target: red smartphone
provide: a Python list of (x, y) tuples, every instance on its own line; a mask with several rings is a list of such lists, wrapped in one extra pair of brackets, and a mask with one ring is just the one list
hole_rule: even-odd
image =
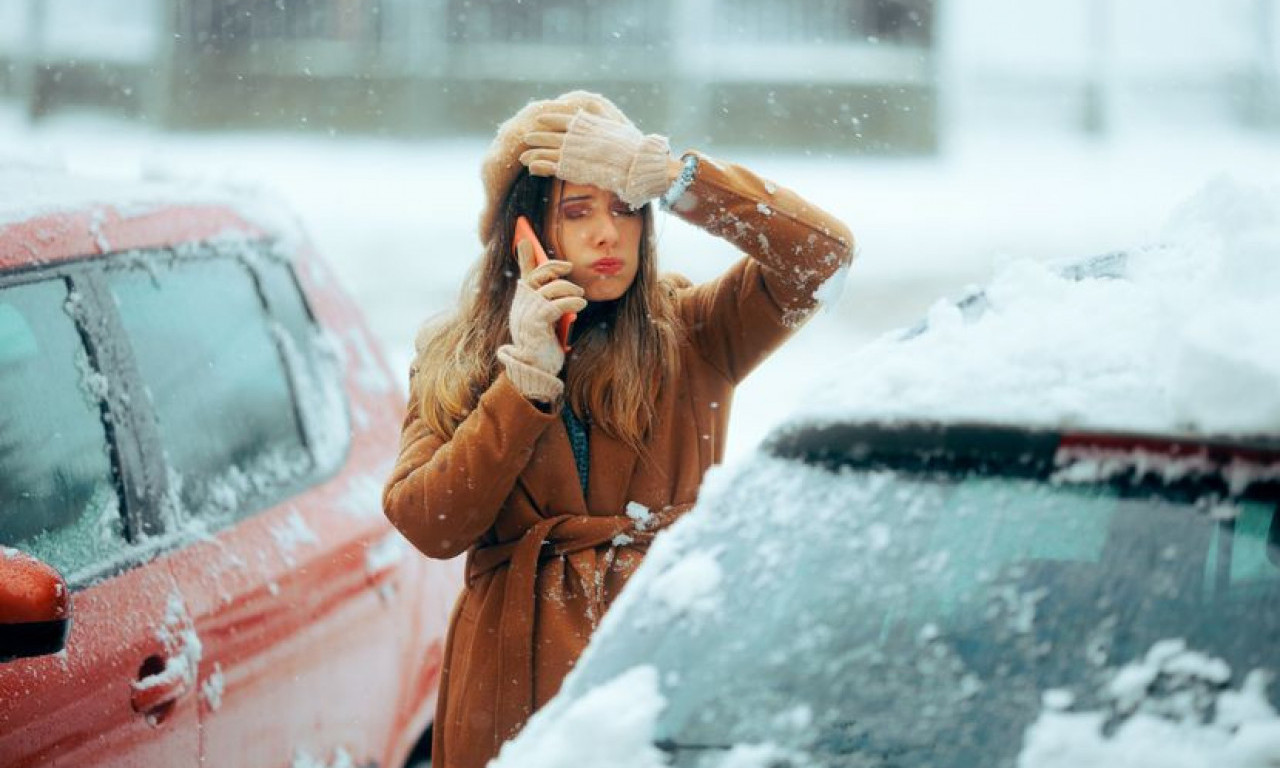
[[(513, 255), (520, 242), (527, 240), (532, 244), (536, 267), (548, 262), (549, 258), (540, 243), (527, 217), (521, 216), (517, 218), (513, 239)], [(571, 349), (568, 343), (570, 327), (577, 317), (576, 313), (565, 313), (559, 320), (557, 324), (557, 336), (563, 351), (567, 352)]]

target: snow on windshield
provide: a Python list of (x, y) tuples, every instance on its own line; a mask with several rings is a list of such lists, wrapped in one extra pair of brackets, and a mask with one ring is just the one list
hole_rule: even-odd
[[(660, 691), (658, 672), (650, 665), (639, 665), (576, 698), (557, 697), (489, 763), (489, 768), (561, 768), (572, 765), (618, 768), (668, 768), (670, 761), (651, 741), (656, 721), (668, 702)], [(708, 768), (769, 768), (773, 766), (795, 764), (786, 761), (794, 754), (768, 742), (756, 744), (738, 744), (701, 764)]]
[(1280, 755), (1280, 718), (1265, 697), (1270, 674), (1259, 669), (1248, 672), (1238, 690), (1224, 688), (1232, 673), (1223, 661), (1188, 649), (1183, 641), (1174, 639), (1153, 644), (1144, 659), (1118, 670), (1107, 689), (1112, 711), (1067, 712), (1072, 697), (1054, 691), (1046, 692), (1045, 704), (1038, 720), (1027, 730), (1018, 768), (1076, 768), (1080, 766), (1108, 766), (1112, 768), (1208, 768), (1213, 765), (1240, 768), (1269, 768)]
[[(552, 704), (534, 717), (528, 731), (540, 754), (560, 743), (564, 764), (574, 764), (587, 733), (601, 765), (630, 754), (622, 745), (652, 742), (671, 746), (680, 766), (703, 744), (743, 747), (706, 758), (720, 767), (775, 753), (770, 744), (804, 752), (814, 765), (846, 765), (852, 749), (885, 750), (899, 756), (901, 765), (1011, 765), (1022, 750), (1021, 768), (1057, 768), (1068, 765), (1219, 765), (1202, 759), (1217, 749), (1244, 756), (1278, 754), (1268, 669), (1274, 669), (1267, 591), (1280, 581), (1266, 552), (1274, 505), (1240, 500), (1228, 526), (1195, 504), (1121, 495), (1108, 488), (993, 477), (941, 479), (885, 470), (836, 473), (759, 453), (709, 472), (697, 509), (660, 535)], [(1127, 751), (1175, 728), (1180, 734), (1164, 746), (1183, 744), (1191, 762), (1125, 762)], [(604, 692), (629, 701), (659, 695), (663, 704), (652, 719), (634, 718), (621, 734), (615, 708), (587, 700)], [(514, 745), (503, 766), (527, 756)], [(632, 674), (638, 667), (653, 667), (656, 679)]]
[(969, 318), (951, 301), (940, 301), (929, 311), (927, 332), (904, 340), (901, 333), (888, 334), (852, 355), (805, 398), (793, 419), (810, 423), (853, 419), (900, 420), (972, 420), (1092, 429), (1213, 434), (1280, 433), (1280, 345), (1272, 338), (1280, 320), (1280, 189), (1247, 187), (1224, 178), (1211, 183), (1173, 214), (1160, 243), (1129, 252), (1123, 279), (1072, 279), (1041, 263), (1025, 259), (1008, 263), (985, 290), (986, 312)]
[[(599, 640), (631, 632), (628, 619), (693, 630), (711, 620), (728, 620), (721, 609), (726, 588), (720, 561), (731, 554), (719, 545), (704, 546), (704, 540), (718, 540), (737, 525), (752, 530), (744, 535), (753, 540), (775, 525), (800, 524), (805, 518), (807, 501), (832, 489), (814, 481), (823, 474), (818, 469), (796, 472), (789, 463), (758, 454), (735, 467), (714, 467), (708, 476), (705, 497), (716, 499), (747, 477), (758, 483), (778, 489), (778, 498), (796, 498), (795, 504), (773, 505), (769, 515), (756, 519), (722, 509), (723, 514), (688, 515), (658, 537), (642, 567), (607, 614), (592, 644), (562, 688), (562, 694), (537, 713), (520, 735), (504, 749), (492, 768), (579, 765), (602, 765), (653, 768), (670, 764), (653, 745), (655, 726), (670, 704), (663, 692), (697, 681), (677, 679), (674, 673), (661, 674), (653, 665), (634, 666), (605, 681), (587, 679), (579, 672), (590, 665), (589, 657), (601, 647)], [(725, 768), (767, 768), (782, 752), (767, 741), (757, 744), (743, 743), (708, 764)], [(760, 566), (755, 575), (768, 581), (782, 553), (764, 547), (751, 555)], [(805, 727), (810, 716), (801, 706), (779, 715), (783, 727)], [(636, 516), (648, 511), (634, 503), (628, 512)], [(809, 518), (823, 518), (834, 512), (834, 505), (828, 513), (818, 511)], [(867, 494), (881, 485), (873, 480)]]
[[(620, 650), (638, 627), (668, 627), (674, 636), (693, 634), (731, 620), (737, 608), (724, 603), (730, 592), (770, 594), (767, 586), (786, 582), (789, 537), (776, 535), (777, 527), (812, 532), (841, 514), (837, 499), (870, 499), (886, 485), (879, 475), (848, 485), (831, 483), (829, 473), (758, 454), (734, 466), (712, 468), (703, 495), (708, 504), (703, 514), (687, 516), (657, 538), (644, 564), (605, 617), (593, 643), (562, 687), (562, 694), (536, 714), (522, 734), (505, 749), (496, 766), (625, 765), (643, 768), (670, 764), (659, 759), (652, 746), (659, 720), (688, 706), (688, 701), (668, 701), (665, 692), (715, 684), (676, 672), (659, 660), (621, 670), (605, 679), (582, 674), (594, 666), (594, 673), (611, 670), (612, 659), (598, 665), (591, 657)], [(789, 709), (772, 711), (771, 732), (760, 732), (717, 755), (709, 755), (707, 765), (725, 768), (767, 768), (788, 753), (772, 739), (779, 734), (808, 729), (813, 715), (799, 700)], [(729, 492), (745, 484), (760, 492), (770, 511), (764, 516), (733, 508)], [(728, 584), (724, 564), (746, 556), (754, 564), (746, 583)], [(884, 531), (868, 529), (863, 540), (851, 535), (844, 541), (851, 550), (883, 546)], [(798, 638), (803, 633), (798, 625), (792, 627)], [(710, 633), (705, 642), (719, 642)], [(706, 675), (720, 674), (709, 666)], [(720, 542), (736, 544), (731, 551)]]
[(557, 768), (567, 765), (608, 765), (614, 768), (663, 768), (666, 764), (663, 755), (649, 743), (654, 724), (666, 702), (658, 689), (657, 671), (651, 666), (639, 666), (578, 698), (559, 697), (550, 704), (489, 764), (489, 768)]

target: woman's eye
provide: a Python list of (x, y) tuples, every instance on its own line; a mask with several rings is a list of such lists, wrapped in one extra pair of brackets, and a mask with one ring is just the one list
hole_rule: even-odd
[(633, 209), (629, 206), (625, 204), (619, 204), (612, 207), (611, 211), (614, 216), (625, 216), (629, 217), (639, 215), (641, 209)]
[(571, 220), (585, 218), (590, 212), (588, 208), (581, 206), (573, 206), (564, 208), (564, 217)]

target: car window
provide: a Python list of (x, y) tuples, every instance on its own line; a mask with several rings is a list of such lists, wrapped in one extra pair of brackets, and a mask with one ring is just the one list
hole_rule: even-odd
[(68, 576), (119, 553), (124, 541), (120, 502), (102, 415), (107, 383), (90, 360), (70, 311), (75, 298), (61, 279), (0, 288), (0, 500), (0, 543), (26, 551), (59, 569)]
[[(1214, 595), (1216, 599), (1231, 599), (1254, 589), (1266, 589), (1277, 574), (1277, 553), (1269, 542), (1274, 518), (1264, 504), (1251, 503), (1238, 505), (1230, 509), (1231, 517), (1216, 529), (1205, 570), (1206, 590)], [(1229, 563), (1229, 568), (1221, 568), (1220, 563)]]
[[(1274, 603), (1280, 596), (1280, 568), (1265, 554), (1276, 502), (1240, 500), (1227, 520), (1202, 499), (1126, 491), (1107, 485), (1058, 485), (1032, 479), (881, 471), (828, 471), (763, 456), (709, 487), (695, 516), (670, 533), (616, 605), (565, 689), (573, 696), (640, 664), (654, 665), (669, 695), (655, 735), (674, 752), (676, 765), (692, 765), (716, 745), (769, 740), (806, 751), (817, 765), (1013, 766), (1025, 731), (1038, 714), (1046, 690), (1067, 690), (1085, 709), (1108, 707), (1103, 680), (1163, 641), (1180, 638), (1188, 647), (1225, 661), (1238, 682), (1253, 669), (1280, 669), (1280, 652), (1272, 640), (1280, 630)], [(694, 557), (703, 561), (688, 574), (704, 575), (713, 559), (719, 587), (703, 595), (680, 568)], [(1212, 574), (1229, 574), (1225, 590)]]
[(261, 283), (263, 292), (271, 309), (272, 316), (277, 320), (295, 343), (304, 346), (315, 333), (314, 319), (298, 287), (291, 268), (286, 262), (276, 259), (261, 259), (256, 266)]
[[(926, 597), (910, 603), (921, 617), (952, 611), (994, 574), (993, 565), (1014, 562), (1094, 562), (1100, 557), (1105, 543), (1108, 524), (1116, 505), (1112, 500), (1081, 493), (1074, 494), (1067, 492), (1041, 498), (1038, 503), (1023, 505), (1017, 525), (1011, 525), (999, 515), (983, 514), (988, 510), (1008, 505), (1009, 484), (1003, 480), (974, 477), (961, 484), (935, 486), (941, 511), (929, 536), (927, 549), (948, 560), (943, 565), (952, 576)], [(1038, 528), (1053, 531), (1053, 535), (1027, 536), (1025, 531)]]
[(300, 290), (293, 271), (288, 261), (269, 256), (256, 260), (256, 271), (273, 320), (276, 336), (288, 364), (307, 442), (320, 470), (332, 468), (340, 464), (349, 446), (351, 433), (345, 393), (341, 385), (341, 370), (332, 345), (322, 333)]
[(173, 473), (172, 480), (186, 514), (214, 521), (228, 521), (250, 513), (276, 499), (311, 468), (285, 364), (252, 275), (241, 262), (222, 258), (191, 258), (167, 260), (158, 255), (147, 260), (147, 267), (112, 270), (107, 277), (143, 380), (155, 407), (163, 448)]

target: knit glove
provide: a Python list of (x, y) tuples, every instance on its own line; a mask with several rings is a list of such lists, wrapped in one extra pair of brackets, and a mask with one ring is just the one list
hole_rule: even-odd
[(509, 327), (513, 342), (498, 348), (497, 356), (515, 387), (528, 399), (549, 404), (561, 396), (564, 386), (558, 375), (566, 358), (553, 329), (560, 315), (581, 311), (586, 305), (581, 288), (562, 278), (572, 271), (572, 265), (565, 261), (550, 261), (534, 269), (532, 248), (526, 240), (518, 246), (518, 258), (522, 276), (517, 285), (509, 316)]
[(523, 140), (532, 148), (519, 157), (534, 175), (555, 176), (568, 182), (592, 185), (613, 191), (632, 208), (637, 208), (662, 194), (670, 184), (668, 173), (670, 154), (668, 139), (656, 134), (645, 135), (633, 126), (580, 110), (571, 116), (561, 113), (541, 115), (537, 120), (540, 130), (528, 133)]

